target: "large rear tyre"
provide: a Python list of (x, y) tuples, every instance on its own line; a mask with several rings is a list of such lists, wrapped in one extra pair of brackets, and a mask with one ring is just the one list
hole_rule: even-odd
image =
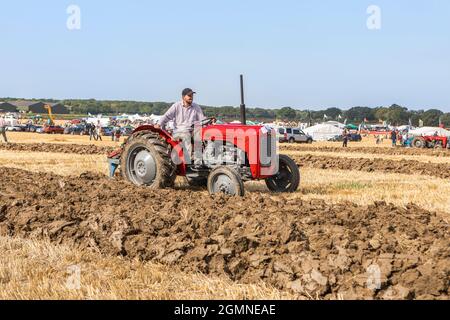
[(155, 133), (141, 133), (129, 140), (123, 151), (121, 159), (122, 177), (132, 183), (139, 186), (146, 186), (152, 189), (160, 189), (173, 187), (176, 176), (176, 167), (170, 156), (171, 149), (169, 145)]
[(223, 166), (212, 170), (208, 177), (207, 183), (208, 193), (213, 194), (222, 193), (233, 196), (244, 196), (245, 192), (244, 185), (242, 179), (236, 171), (232, 168)]
[(424, 148), (426, 147), (426, 143), (425, 139), (424, 139), (420, 137), (417, 137), (413, 139), (412, 144), (415, 148)]
[(285, 155), (279, 155), (279, 170), (277, 174), (265, 180), (267, 186), (270, 191), (277, 193), (291, 193), (296, 192), (298, 188), (300, 183), (300, 174), (298, 166), (291, 158)]

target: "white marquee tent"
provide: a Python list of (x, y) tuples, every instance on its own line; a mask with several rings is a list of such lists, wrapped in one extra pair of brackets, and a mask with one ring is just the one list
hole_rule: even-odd
[(441, 136), (450, 136), (450, 131), (447, 130), (442, 128), (436, 127), (423, 127), (414, 130), (410, 130), (409, 133), (410, 134), (416, 136), (431, 136), (435, 134), (437, 132), (438, 135)]
[(303, 130), (304, 132), (312, 137), (314, 141), (326, 141), (336, 136), (341, 135), (342, 135), (343, 131), (343, 130), (332, 124), (323, 123), (325, 124), (320, 124), (307, 128)]

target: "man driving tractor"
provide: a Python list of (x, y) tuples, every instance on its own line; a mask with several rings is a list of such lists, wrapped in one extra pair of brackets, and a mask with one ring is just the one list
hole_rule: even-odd
[[(195, 93), (191, 88), (187, 88), (182, 91), (182, 100), (173, 104), (161, 119), (158, 125), (154, 125), (156, 129), (165, 129), (166, 124), (170, 121), (174, 121), (174, 128), (173, 137), (175, 140), (182, 141), (184, 150), (186, 150), (189, 159), (191, 159), (192, 151), (192, 138), (194, 134), (194, 140), (197, 132), (194, 132), (194, 124), (206, 119), (199, 105), (193, 102)], [(199, 158), (194, 156), (194, 164), (197, 165), (197, 160)], [(199, 159), (200, 163), (201, 159)]]

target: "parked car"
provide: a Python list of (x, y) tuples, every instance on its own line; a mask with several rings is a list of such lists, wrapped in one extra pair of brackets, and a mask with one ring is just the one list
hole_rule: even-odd
[(81, 135), (87, 134), (86, 126), (82, 125), (71, 125), (73, 126), (66, 127), (64, 130), (64, 134)]
[(60, 126), (47, 126), (43, 128), (43, 133), (50, 134), (63, 134), (64, 132), (64, 128)]
[(121, 134), (124, 136), (129, 136), (133, 133), (134, 129), (132, 126), (128, 126), (121, 128)]
[(114, 128), (112, 127), (102, 127), (101, 130), (101, 135), (106, 136), (112, 136), (113, 134)]
[(7, 131), (10, 131), (19, 132), (23, 131), (23, 128), (20, 126), (16, 125), (14, 126), (8, 126), (4, 129)]
[(278, 127), (277, 137), (279, 142), (300, 143), (307, 143), (309, 144), (313, 142), (313, 138), (310, 136), (304, 133), (301, 129), (295, 128), (286, 128), (280, 127), (279, 129)]
[(42, 126), (40, 126), (32, 124), (28, 124), (24, 126), (24, 130), (22, 131), (29, 132), (36, 132), (38, 128), (42, 128)]
[[(362, 136), (359, 134), (350, 134), (349, 137), (349, 141), (357, 142), (361, 142), (362, 140)], [(331, 141), (335, 141), (339, 142), (343, 141), (343, 135), (337, 135), (328, 140)]]
[(361, 142), (362, 140), (362, 136), (359, 134), (350, 134), (350, 138), (349, 141), (357, 142)]

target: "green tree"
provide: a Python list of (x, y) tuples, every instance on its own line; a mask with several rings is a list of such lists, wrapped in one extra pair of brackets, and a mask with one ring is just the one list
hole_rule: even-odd
[(343, 111), (341, 109), (333, 107), (334, 108), (326, 108), (328, 109), (324, 110), (324, 113), (329, 119), (338, 120), (338, 118), (340, 115), (343, 116)]
[(441, 116), (442, 123), (443, 123), (446, 128), (450, 127), (450, 113), (445, 113), (445, 114)]
[(436, 109), (431, 109), (424, 112), (422, 120), (424, 121), (424, 125), (427, 126), (438, 126), (439, 124), (439, 118), (445, 114), (441, 111)]
[(384, 107), (378, 107), (374, 109), (374, 114), (375, 120), (379, 120), (386, 121), (388, 117), (388, 108)]
[(309, 111), (303, 110), (296, 110), (296, 120), (303, 122), (308, 122), (309, 120)]
[(285, 107), (277, 111), (277, 115), (278, 119), (286, 121), (290, 121), (295, 119), (296, 117), (296, 111), (290, 107)]
[(409, 120), (410, 116), (410, 112), (409, 114), (408, 109), (403, 107), (396, 104), (393, 104), (393, 105), (389, 107), (385, 115), (387, 121), (394, 125), (400, 125), (407, 124)]
[(363, 119), (367, 119), (369, 121), (373, 121), (375, 120), (374, 109), (372, 109), (368, 107), (353, 107), (345, 112), (345, 116), (349, 121), (354, 122), (361, 122), (365, 120)]
[(421, 119), (423, 119), (424, 110), (413, 110), (415, 111), (410, 111), (411, 124), (416, 127), (419, 126), (419, 123)]

